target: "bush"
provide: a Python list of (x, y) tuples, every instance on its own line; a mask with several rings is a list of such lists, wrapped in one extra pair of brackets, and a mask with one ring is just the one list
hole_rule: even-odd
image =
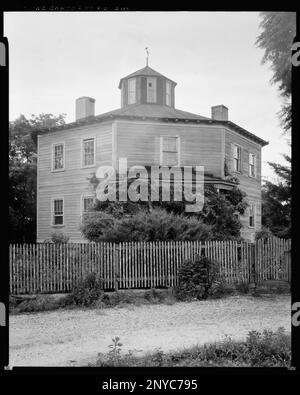
[(70, 296), (69, 301), (77, 305), (84, 306), (89, 306), (98, 299), (103, 296), (104, 291), (103, 290), (103, 282), (95, 273), (91, 273), (84, 278), (74, 289)]
[(236, 289), (233, 285), (227, 283), (225, 279), (221, 277), (219, 277), (213, 281), (208, 291), (208, 296), (211, 298), (220, 298), (224, 296), (231, 295), (235, 293)]
[(179, 284), (175, 289), (176, 299), (182, 300), (203, 299), (207, 297), (210, 288), (215, 280), (217, 273), (216, 265), (205, 256), (200, 256), (195, 261), (191, 260), (185, 261), (179, 270), (178, 275), (178, 280)]
[(237, 283), (235, 287), (237, 291), (238, 292), (244, 294), (249, 293), (250, 290), (249, 283), (245, 282), (239, 282), (241, 283)]
[(61, 232), (55, 232), (51, 234), (51, 240), (52, 242), (58, 244), (63, 243), (68, 243), (69, 239), (69, 237), (63, 233)]
[(116, 242), (129, 241), (147, 241), (190, 240), (208, 240), (214, 238), (211, 231), (212, 227), (203, 223), (203, 221), (195, 217), (183, 215), (178, 215), (160, 208), (155, 208), (150, 212), (140, 211), (130, 216), (125, 216), (117, 218), (110, 214), (95, 212), (95, 215), (86, 217), (82, 223), (81, 230), (83, 234), (88, 240), (97, 242), (102, 241)]
[(255, 234), (255, 238), (256, 240), (270, 238), (275, 236), (273, 234), (268, 228), (264, 227), (263, 226), (261, 230), (256, 232)]
[(53, 310), (58, 308), (59, 307), (58, 302), (54, 300), (52, 296), (46, 295), (38, 295), (38, 296), (30, 298), (27, 299), (19, 303), (15, 308), (15, 312), (19, 313), (26, 312), (37, 312)]

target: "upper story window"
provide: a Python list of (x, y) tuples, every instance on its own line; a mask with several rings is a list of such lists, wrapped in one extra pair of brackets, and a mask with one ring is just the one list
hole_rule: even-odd
[(239, 172), (241, 171), (241, 147), (237, 145), (233, 145), (233, 170)]
[(59, 198), (57, 199), (53, 199), (53, 208), (52, 210), (53, 214), (52, 221), (52, 225), (63, 225), (64, 223), (64, 202), (63, 198)]
[(255, 177), (256, 175), (256, 156), (254, 154), (250, 153), (249, 154), (249, 176), (251, 177)]
[(90, 139), (85, 139), (83, 140), (82, 151), (82, 167), (87, 167), (94, 166), (95, 164), (95, 139), (93, 138), (88, 138)]
[(166, 166), (179, 166), (180, 164), (180, 151), (179, 153), (180, 145), (180, 141), (179, 137), (168, 136), (165, 136), (161, 137), (161, 165)]
[(132, 104), (136, 103), (136, 79), (134, 78), (132, 78), (128, 80), (128, 104)]
[(64, 143), (56, 143), (58, 144), (53, 144), (52, 149), (52, 159), (53, 157), (52, 164), (52, 169), (53, 171), (64, 170)]
[(156, 103), (156, 78), (154, 77), (147, 77), (147, 102), (150, 103)]
[(168, 81), (166, 81), (166, 105), (171, 106), (171, 83)]
[(250, 227), (254, 228), (255, 226), (255, 208), (254, 204), (250, 204), (249, 209), (249, 227)]

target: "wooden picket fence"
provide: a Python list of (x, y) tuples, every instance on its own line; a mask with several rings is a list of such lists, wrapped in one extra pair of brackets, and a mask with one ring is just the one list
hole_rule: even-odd
[(71, 291), (77, 283), (89, 273), (94, 272), (103, 279), (104, 289), (127, 289), (161, 287), (172, 287), (178, 283), (178, 270), (186, 259), (195, 259), (197, 255), (204, 254), (219, 264), (220, 273), (228, 283), (261, 281), (268, 280), (281, 280), (290, 281), (290, 260), (291, 240), (273, 238), (259, 241), (253, 243), (232, 241), (154, 242), (144, 242), (61, 244), (44, 243), (34, 244), (18, 244), (10, 245), (9, 251), (10, 265), (10, 293), (16, 294), (55, 293)]

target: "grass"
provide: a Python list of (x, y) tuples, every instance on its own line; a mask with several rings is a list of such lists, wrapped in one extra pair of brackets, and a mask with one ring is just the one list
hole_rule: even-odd
[[(42, 294), (34, 296), (20, 298), (10, 297), (10, 314), (30, 313), (56, 310), (62, 308), (74, 309), (75, 308), (93, 308), (100, 309), (117, 307), (120, 308), (133, 308), (136, 306), (151, 304), (160, 304), (173, 305), (178, 301), (176, 293), (173, 288), (164, 289), (132, 290), (121, 290), (117, 292), (104, 292), (98, 288), (97, 283), (85, 284), (81, 285), (71, 293), (58, 298), (51, 295)], [(283, 293), (280, 291), (257, 288), (252, 292), (247, 283), (241, 283), (233, 285), (226, 284), (226, 281), (219, 281), (214, 283), (209, 292), (208, 298), (211, 299), (221, 298), (233, 295), (244, 295), (248, 294), (256, 297), (260, 297), (266, 294), (270, 294)]]
[(104, 367), (115, 366), (140, 367), (144, 366), (149, 367), (241, 367), (290, 367), (291, 361), (291, 341), (290, 334), (285, 333), (284, 328), (279, 328), (276, 332), (265, 330), (262, 332), (250, 331), (245, 341), (234, 341), (228, 336), (224, 341), (197, 346), (179, 351), (167, 353), (160, 350), (137, 357), (130, 351), (126, 354), (122, 355), (122, 347), (123, 345), (118, 337), (112, 339), (113, 343), (109, 346), (110, 350), (107, 354), (99, 353), (96, 364), (89, 364), (89, 366), (97, 366)]
[(58, 298), (51, 295), (42, 295), (44, 294), (29, 297), (19, 298), (10, 297), (10, 314), (15, 314), (39, 312), (56, 310), (60, 308), (88, 308), (101, 309), (117, 307), (120, 308), (133, 308), (136, 306), (154, 304), (162, 304), (173, 305), (176, 301), (172, 289), (150, 289), (141, 291), (123, 290), (116, 292), (104, 292), (94, 300), (87, 304), (76, 303), (71, 293)]

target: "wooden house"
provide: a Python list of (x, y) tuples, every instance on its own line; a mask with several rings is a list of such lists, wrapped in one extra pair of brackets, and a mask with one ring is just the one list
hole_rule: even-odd
[(175, 105), (175, 82), (147, 66), (121, 79), (119, 85), (121, 93), (121, 108), (95, 116), (95, 99), (88, 97), (81, 97), (76, 100), (76, 121), (50, 130), (41, 130), (38, 134), (37, 215), (37, 241), (41, 242), (50, 238), (52, 233), (60, 231), (69, 236), (71, 242), (84, 242), (80, 227), (82, 215), (89, 209), (96, 194), (89, 179), (99, 166), (107, 165), (117, 167), (119, 158), (127, 158), (128, 165), (205, 166), (205, 182), (213, 184), (220, 190), (233, 188), (234, 184), (230, 177), (236, 177), (239, 181), (239, 188), (246, 192), (249, 205), (246, 213), (241, 219), (243, 226), (241, 234), (245, 239), (253, 239), (255, 232), (261, 229), (261, 148), (267, 144), (264, 140), (228, 120), (228, 109), (223, 105), (212, 106), (210, 118), (177, 109)]

